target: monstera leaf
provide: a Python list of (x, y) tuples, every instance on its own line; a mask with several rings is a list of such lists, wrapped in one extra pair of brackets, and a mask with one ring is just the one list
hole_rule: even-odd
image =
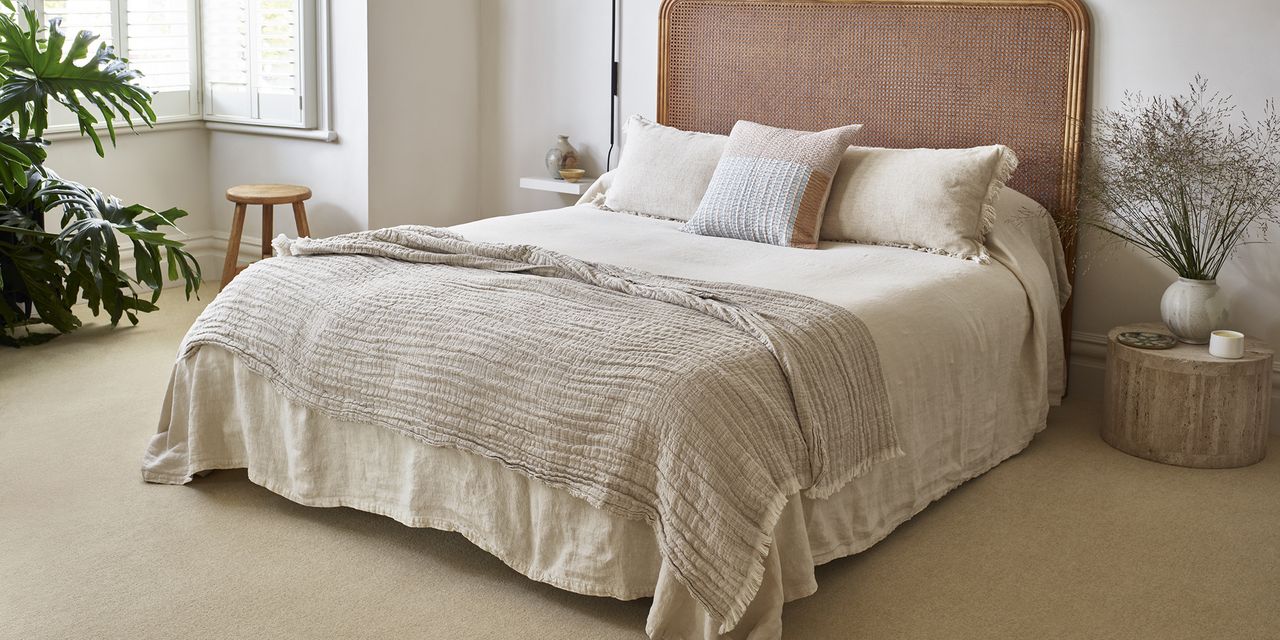
[[(46, 192), (54, 196), (49, 205), (63, 207), (63, 226), (56, 243), (60, 255), (72, 272), (68, 279), (67, 294), (73, 296), (81, 289), (93, 309), (95, 297), (107, 296), (123, 282), (141, 284), (151, 289), (151, 303), (159, 297), (166, 273), (161, 266), (166, 263), (168, 279), (184, 279), (188, 297), (196, 291), (201, 277), (200, 267), (179, 241), (167, 237), (159, 227), (176, 227), (175, 221), (189, 214), (177, 207), (158, 212), (139, 204), (125, 206), (119, 199), (78, 183), (60, 181)], [(118, 242), (123, 239), (132, 244), (136, 273), (131, 277), (120, 270)], [(122, 310), (135, 325), (136, 318), (129, 310), (151, 311), (155, 309), (135, 306), (140, 303), (121, 300), (119, 305), (105, 305), (114, 323)]]
[[(160, 228), (169, 227), (188, 213), (176, 207), (159, 213), (140, 204), (125, 206), (119, 199), (83, 185), (61, 179), (46, 170), (37, 178), (30, 175), (28, 188), (12, 195), (12, 204), (24, 210), (42, 213), (62, 211), (62, 229), (59, 233), (46, 232), (31, 222), (33, 216), (20, 214), (15, 210), (0, 210), (0, 254), (12, 267), (0, 276), (0, 286), (18, 287), (41, 319), (59, 332), (72, 331), (81, 324), (68, 308), (83, 301), (95, 315), (105, 312), (114, 325), (123, 317), (137, 325), (139, 312), (154, 312), (165, 278), (184, 281), (188, 297), (197, 292), (201, 277), (200, 266), (179, 241), (166, 236)], [(20, 323), (23, 310), (10, 302), (8, 308), (0, 309), (0, 320), (11, 327)], [(135, 269), (132, 275), (122, 269), (120, 250), (121, 241), (131, 243)], [(44, 242), (7, 242), (5, 236)], [(139, 287), (149, 289), (149, 300), (138, 295)], [(38, 339), (24, 338), (24, 345), (44, 338), (38, 333)], [(18, 339), (11, 336), (3, 342), (14, 343)]]
[(28, 184), (28, 173), (32, 167), (42, 164), (46, 157), (45, 144), (43, 140), (21, 138), (16, 135), (10, 122), (0, 122), (0, 207), (8, 202), (8, 193), (25, 189)]
[(0, 118), (17, 117), (18, 136), (25, 138), (30, 134), (39, 137), (48, 126), (48, 103), (50, 99), (68, 108), (77, 118), (81, 133), (92, 139), (98, 155), (104, 155), (102, 143), (94, 127), (100, 123), (106, 126), (111, 142), (115, 142), (115, 119), (120, 117), (133, 129), (135, 116), (149, 127), (155, 120), (150, 94), (135, 82), (142, 75), (116, 55), (112, 47), (100, 44), (93, 53), (89, 49), (98, 36), (86, 31), (79, 32), (69, 41), (61, 30), (59, 18), (48, 21), (47, 39), (41, 40), (41, 29), (34, 11), (23, 6), (21, 13), (26, 24), (25, 28), (10, 16), (0, 14), (0, 54), (6, 56), (3, 67), (8, 76), (0, 87)]
[(0, 346), (15, 346), (41, 343), (59, 334), (31, 331), (28, 322), (33, 310), (44, 324), (50, 325), (61, 334), (78, 328), (81, 323), (63, 302), (64, 298), (66, 270), (59, 261), (52, 241), (56, 236), (42, 230), (28, 217), (12, 210), (0, 210), (0, 288), (6, 295), (0, 297), (0, 323), (7, 330), (0, 334)]

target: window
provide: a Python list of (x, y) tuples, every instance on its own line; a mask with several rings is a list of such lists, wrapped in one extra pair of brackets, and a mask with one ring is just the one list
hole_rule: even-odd
[[(98, 41), (115, 46), (117, 53), (144, 74), (139, 83), (155, 93), (153, 105), (159, 121), (202, 119), (221, 122), (296, 128), (314, 128), (319, 117), (317, 42), (317, 13), (323, 10), (325, 0), (28, 0), (45, 21), (60, 17), (66, 34), (88, 29), (100, 35)], [(75, 118), (68, 110), (51, 106), (50, 127), (74, 128)]]
[[(194, 0), (45, 0), (36, 7), (43, 13), (42, 20), (61, 17), (63, 31), (69, 35), (81, 30), (89, 30), (99, 35), (99, 43), (114, 45), (119, 55), (128, 59), (143, 75), (139, 83), (154, 92), (153, 108), (161, 121), (191, 118), (198, 115), (199, 95), (193, 80), (198, 74), (192, 26)], [(68, 111), (59, 107), (50, 111), (50, 126), (74, 124), (76, 118)]]
[(308, 0), (204, 0), (202, 19), (205, 84), (205, 118), (211, 120), (309, 128), (315, 126), (314, 70), (308, 62), (315, 59), (314, 48), (315, 19)]

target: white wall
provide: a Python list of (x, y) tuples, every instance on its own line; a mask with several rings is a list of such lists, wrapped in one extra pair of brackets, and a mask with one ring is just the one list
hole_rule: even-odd
[(159, 210), (176, 207), (186, 210), (191, 215), (179, 222), (179, 227), (189, 235), (200, 236), (208, 231), (210, 223), (207, 195), (209, 187), (209, 159), (206, 153), (208, 134), (202, 127), (141, 133), (118, 132), (116, 147), (112, 147), (103, 131), (104, 157), (99, 157), (88, 138), (56, 139), (50, 144), (47, 165), (64, 178), (94, 187), (120, 198), (127, 204), (140, 203)]
[[(177, 222), (178, 231), (167, 230), (170, 236), (184, 241), (205, 271), (206, 277), (218, 278), (223, 253), (211, 234), (212, 220), (208, 202), (209, 180), (208, 132), (196, 123), (179, 128), (165, 128), (136, 134), (123, 130), (117, 132), (117, 144), (113, 148), (102, 132), (105, 156), (100, 158), (87, 138), (55, 136), (49, 148), (47, 166), (66, 179), (82, 183), (118, 197), (127, 204), (142, 204), (160, 211), (174, 206), (188, 212), (189, 216)], [(126, 245), (121, 248), (124, 271), (132, 273), (131, 248)], [(48, 224), (56, 225), (58, 221), (50, 218)]]
[[(543, 156), (558, 134), (567, 134), (582, 156), (588, 175), (599, 175), (605, 166), (609, 136), (610, 34), (611, 0), (482, 0), (480, 53), (481, 67), (481, 159), (485, 185), (480, 198), (481, 211), (487, 216), (560, 207), (574, 202), (576, 197), (517, 188), (519, 176), (544, 175)], [(658, 11), (662, 0), (625, 0), (621, 5), (619, 120), (635, 113), (656, 116)], [(614, 151), (613, 166), (617, 166), (619, 149)]]
[[(368, 134), (369, 110), (367, 74), (368, 70), (368, 24), (365, 0), (330, 0), (330, 65), (332, 127), (339, 136), (337, 142), (331, 142), (213, 131), (209, 135), (209, 201), (215, 229), (223, 240), (230, 226), (232, 206), (225, 198), (226, 188), (243, 183), (294, 183), (310, 186), (314, 197), (306, 203), (309, 224), (314, 235), (323, 236), (368, 228), (369, 195), (368, 172), (369, 151)], [(261, 229), (259, 207), (251, 207), (243, 234), (258, 237)], [(275, 233), (295, 234), (292, 217), (282, 211), (275, 216)], [(207, 271), (213, 271), (216, 265), (204, 265)]]
[(480, 176), (479, 63), (480, 0), (447, 0), (427, 3), (416, 0), (375, 0), (368, 5), (369, 164), (368, 168), (369, 226), (375, 228), (406, 224), (449, 225), (476, 219)]
[(610, 1), (601, 0), (481, 0), (480, 64), (481, 168), (480, 212), (487, 216), (561, 207), (576, 201), (576, 197), (518, 189), (520, 176), (544, 176), (543, 156), (561, 134), (569, 135), (589, 175), (599, 175), (605, 165), (609, 134), (610, 46)]
[(629, 0), (622, 3), (622, 27), (620, 75), (620, 98), (622, 118), (637, 113), (656, 119), (657, 105), (658, 33), (658, 16), (661, 0)]

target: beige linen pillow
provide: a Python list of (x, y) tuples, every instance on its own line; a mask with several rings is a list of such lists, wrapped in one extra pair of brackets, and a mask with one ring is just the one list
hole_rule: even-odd
[(612, 210), (686, 221), (693, 216), (710, 182), (727, 140), (727, 136), (683, 131), (657, 124), (639, 115), (633, 115), (624, 126), (625, 138), (621, 159), (610, 186), (604, 195), (603, 206)]
[(1017, 165), (1016, 154), (1002, 144), (968, 149), (892, 149), (852, 147), (843, 156), (833, 183), (821, 232), (821, 239), (903, 247), (981, 262), (989, 260), (983, 243), (995, 217), (994, 203)]
[(817, 132), (795, 131), (739, 120), (732, 130), (711, 182), (695, 214), (683, 228), (686, 232), (799, 248), (816, 248), (823, 214), (834, 175), (842, 157), (862, 125), (856, 124)]

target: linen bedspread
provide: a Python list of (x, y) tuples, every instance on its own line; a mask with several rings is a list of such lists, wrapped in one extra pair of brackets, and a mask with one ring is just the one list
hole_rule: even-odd
[(825, 498), (877, 463), (900, 454), (875, 346), (865, 325), (848, 310), (802, 295), (742, 285), (671, 278), (577, 259), (533, 246), (470, 242), (454, 232), (426, 227), (398, 227), (323, 239), (277, 240), (278, 258), (246, 271), (212, 302), (185, 339), (178, 358), (189, 358), (203, 345), (216, 345), (235, 353), (288, 397), (338, 419), (377, 424), (432, 444), (480, 454), (623, 517), (646, 520), (654, 527), (660, 551), (696, 599), (728, 629), (734, 626), (760, 585), (775, 525), (790, 496), (802, 491), (813, 498)]

